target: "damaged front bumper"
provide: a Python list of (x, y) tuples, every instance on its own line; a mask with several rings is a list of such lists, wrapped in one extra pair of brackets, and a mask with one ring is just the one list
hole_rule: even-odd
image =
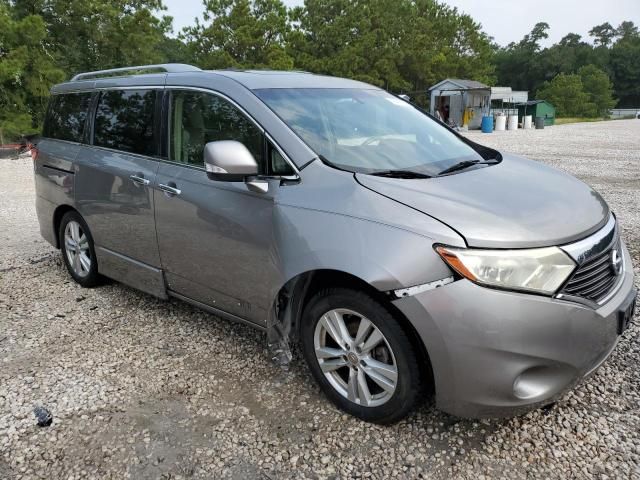
[[(618, 340), (618, 315), (621, 307), (634, 291), (632, 270), (623, 273), (621, 286), (610, 300), (596, 309), (576, 303), (542, 296), (485, 288), (464, 279), (409, 295), (401, 296), (393, 302), (413, 324), (428, 351), (434, 376), (437, 407), (449, 413), (463, 417), (497, 417), (510, 416), (553, 401), (569, 388), (596, 369), (612, 352)], [(632, 264), (628, 252), (624, 249), (626, 265)]]

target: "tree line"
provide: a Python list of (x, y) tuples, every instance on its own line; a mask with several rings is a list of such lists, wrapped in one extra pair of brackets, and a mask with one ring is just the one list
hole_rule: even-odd
[[(520, 41), (503, 48), (496, 45), (473, 18), (436, 0), (306, 0), (301, 7), (288, 8), (279, 0), (203, 0), (202, 18), (180, 32), (172, 32), (172, 22), (161, 0), (0, 0), (0, 132), (5, 139), (38, 130), (43, 118), (50, 87), (79, 72), (131, 65), (171, 62), (191, 63), (206, 69), (225, 68), (255, 68), (294, 69), (358, 79), (398, 93), (407, 93), (424, 105), (428, 87), (447, 77), (465, 78), (542, 93), (565, 114), (600, 115), (618, 99), (620, 106), (640, 106), (640, 36), (633, 22), (625, 22), (617, 28), (605, 23), (592, 29), (593, 46), (572, 33), (550, 48), (541, 48), (540, 41), (547, 37), (548, 24), (540, 23)], [(567, 90), (575, 93), (567, 103), (564, 94)]]
[(553, 103), (561, 116), (577, 116), (594, 117), (603, 115), (614, 106), (631, 108), (640, 107), (640, 33), (632, 21), (625, 21), (615, 28), (608, 22), (594, 27), (588, 32), (594, 44), (586, 42), (576, 33), (569, 33), (551, 47), (541, 48), (541, 41), (548, 38), (549, 24), (540, 21), (520, 42), (514, 42), (503, 48), (496, 49), (493, 59), (496, 77), (501, 85), (506, 85), (519, 90), (526, 90)]

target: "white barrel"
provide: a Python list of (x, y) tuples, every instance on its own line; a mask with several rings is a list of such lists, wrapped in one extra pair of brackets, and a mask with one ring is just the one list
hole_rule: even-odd
[(506, 122), (506, 116), (502, 115), (497, 115), (495, 118), (495, 131), (503, 131), (505, 130)]
[(517, 130), (518, 128), (518, 116), (516, 115), (510, 115), (508, 118), (508, 130)]
[(532, 127), (532, 115), (528, 115), (523, 117), (523, 128), (526, 129), (531, 129)]

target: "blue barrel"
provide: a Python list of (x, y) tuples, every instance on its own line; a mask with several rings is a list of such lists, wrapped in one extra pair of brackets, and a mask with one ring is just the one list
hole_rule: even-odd
[(484, 133), (492, 133), (494, 128), (493, 121), (493, 117), (491, 116), (483, 116), (481, 124), (481, 131)]

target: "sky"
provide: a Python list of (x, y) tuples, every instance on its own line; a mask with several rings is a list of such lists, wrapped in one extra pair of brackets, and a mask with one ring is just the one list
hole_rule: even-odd
[[(484, 31), (495, 39), (497, 43), (504, 46), (511, 42), (520, 40), (537, 22), (544, 21), (550, 25), (549, 38), (542, 45), (548, 46), (556, 42), (568, 33), (579, 33), (585, 40), (592, 41), (588, 38), (588, 31), (594, 26), (609, 21), (614, 27), (625, 20), (630, 20), (640, 26), (640, 0), (465, 0), (444, 0), (448, 4), (472, 16), (476, 21), (481, 23)], [(204, 8), (201, 0), (164, 0), (169, 15), (174, 16), (174, 34), (186, 26), (192, 25), (195, 17), (200, 16)], [(301, 5), (303, 0), (283, 0), (289, 6)]]

